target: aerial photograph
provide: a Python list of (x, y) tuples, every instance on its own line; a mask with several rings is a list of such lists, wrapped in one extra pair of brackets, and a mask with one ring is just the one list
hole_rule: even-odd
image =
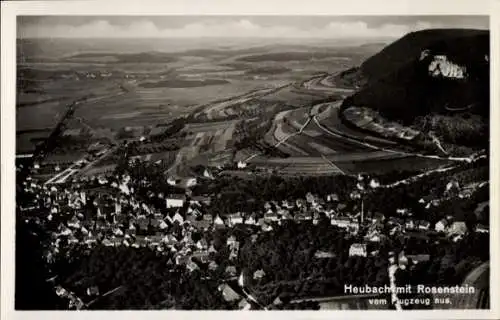
[(17, 16), (16, 60), (16, 137), (15, 310), (415, 310), (490, 309), (490, 56), (489, 16), (468, 15), (306, 16), (267, 15), (61, 16)]

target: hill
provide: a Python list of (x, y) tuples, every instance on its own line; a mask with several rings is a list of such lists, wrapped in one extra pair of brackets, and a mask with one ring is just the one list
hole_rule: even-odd
[(414, 60), (423, 50), (433, 47), (442, 51), (448, 51), (450, 58), (456, 59), (460, 61), (467, 61), (471, 59), (484, 58), (479, 55), (489, 52), (489, 31), (484, 30), (464, 29), (432, 29), (409, 33), (400, 39), (388, 45), (360, 65), (360, 67), (351, 69), (346, 71), (341, 74), (341, 78), (345, 79), (349, 78), (357, 80), (358, 84), (363, 84), (375, 81), (401, 68)]
[[(413, 32), (394, 42), (364, 62), (360, 67), (346, 71), (340, 75), (339, 80), (350, 83), (360, 88), (356, 93), (344, 101), (343, 110), (351, 106), (366, 107), (376, 110), (385, 118), (436, 133), (447, 143), (474, 147), (488, 144), (489, 100), (489, 32), (481, 30), (468, 30), (444, 29)], [(435, 121), (434, 116), (439, 116), (439, 121)], [(465, 129), (469, 130), (464, 136), (463, 132)], [(474, 123), (469, 125), (470, 120)]]

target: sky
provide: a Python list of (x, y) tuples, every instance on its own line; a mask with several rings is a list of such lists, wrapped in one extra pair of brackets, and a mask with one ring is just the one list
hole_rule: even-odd
[(432, 28), (466, 28), (489, 29), (488, 16), (153, 16), (20, 16), (18, 20), (17, 38), (191, 38), (214, 37), (243, 38), (306, 38), (310, 39), (397, 38), (402, 36), (408, 32)]

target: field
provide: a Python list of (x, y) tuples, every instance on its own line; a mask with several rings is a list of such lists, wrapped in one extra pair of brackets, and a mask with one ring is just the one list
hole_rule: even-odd
[[(154, 162), (165, 157), (170, 166), (166, 172), (179, 175), (192, 165), (226, 165), (237, 159), (245, 159), (255, 155), (252, 164), (279, 168), (283, 174), (330, 174), (354, 172), (358, 170), (374, 170), (371, 164), (381, 160), (400, 162), (395, 153), (381, 151), (367, 146), (365, 141), (385, 147), (398, 147), (392, 142), (373, 137), (344, 126), (337, 115), (341, 100), (353, 91), (336, 85), (336, 75), (343, 70), (350, 68), (374, 53), (377, 47), (350, 48), (311, 46), (270, 45), (261, 47), (242, 47), (229, 50), (187, 48), (179, 51), (121, 52), (100, 51), (62, 54), (59, 61), (45, 55), (24, 57), (18, 65), (18, 93), (17, 108), (18, 152), (28, 152), (51, 131), (72, 101), (84, 95), (88, 99), (78, 105), (72, 118), (65, 123), (65, 135), (72, 136), (86, 134), (90, 141), (114, 141), (135, 140), (153, 133), (158, 134), (164, 126), (177, 119), (184, 119), (181, 128), (172, 136), (178, 149), (173, 150), (155, 149), (139, 151), (134, 156), (149, 162)], [(236, 127), (269, 122), (268, 132), (239, 132)], [(235, 142), (256, 137), (258, 141), (234, 149)], [(290, 155), (288, 159), (274, 158), (277, 154)], [(266, 148), (268, 156), (260, 154)]]
[(389, 172), (393, 170), (399, 170), (403, 171), (407, 170), (416, 171), (449, 165), (450, 161), (435, 159), (429, 159), (412, 156), (397, 156), (381, 152), (372, 152), (364, 153), (339, 154), (322, 157), (292, 157), (279, 159), (277, 158), (273, 159), (262, 157), (256, 157), (249, 162), (257, 168), (269, 168), (276, 171), (280, 174), (289, 175), (310, 175), (333, 174), (355, 174), (360, 172), (364, 172), (374, 174), (381, 174)]

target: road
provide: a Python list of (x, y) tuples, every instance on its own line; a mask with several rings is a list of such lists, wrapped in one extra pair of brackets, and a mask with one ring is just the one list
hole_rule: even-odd
[[(302, 134), (303, 130), (307, 127), (311, 120), (310, 116), (305, 123), (300, 127), (298, 131), (289, 134), (285, 137), (272, 146), (272, 147), (277, 148), (281, 145), (287, 143), (287, 139), (288, 140), (292, 137), (297, 135)], [(277, 122), (276, 126), (279, 126), (283, 120), (286, 114), (287, 113), (291, 111), (292, 110), (287, 110), (289, 111), (283, 111), (277, 114), (275, 117), (274, 121)], [(258, 152), (246, 158), (243, 162), (246, 163), (256, 157), (263, 154), (264, 153)], [(277, 127), (276, 130), (278, 129)]]
[(78, 105), (87, 99), (87, 97), (83, 97), (76, 100), (67, 106), (67, 110), (61, 117), (59, 121), (45, 141), (37, 146), (31, 158), (29, 158), (29, 163), (26, 164), (17, 178), (21, 181), (25, 180), (30, 173), (30, 171), (34, 163), (43, 159), (46, 155), (54, 146), (55, 139), (60, 135), (62, 129), (65, 122), (71, 117), (72, 117)]
[(330, 135), (340, 139), (344, 139), (350, 142), (375, 150), (384, 151), (390, 153), (398, 154), (408, 156), (413, 156), (432, 159), (436, 159), (453, 161), (458, 162), (464, 162), (471, 163), (475, 157), (475, 154), (468, 157), (445, 157), (434, 155), (428, 155), (419, 153), (407, 152), (399, 150), (395, 150), (387, 148), (376, 146), (372, 144), (347, 135), (345, 133), (327, 128), (321, 124), (317, 117), (318, 116), (313, 116), (314, 121), (319, 128)]
[(483, 309), (490, 304), (489, 301), (489, 295), (488, 290), (490, 287), (490, 265), (489, 261), (487, 261), (477, 267), (470, 272), (466, 277), (462, 285), (467, 285), (475, 288), (475, 294), (466, 294), (460, 295), (454, 299), (451, 306), (455, 308), (466, 309)]
[(335, 73), (333, 74), (326, 74), (314, 77), (310, 79), (303, 82), (302, 86), (308, 90), (315, 91), (320, 91), (322, 92), (327, 91), (330, 93), (342, 93), (349, 94), (353, 92), (353, 89), (343, 88), (336, 87), (330, 80), (340, 73)]
[[(115, 146), (100, 152), (102, 153), (96, 158), (89, 161), (85, 157), (76, 161), (72, 165), (45, 182), (44, 184), (47, 185), (54, 184), (63, 183), (69, 178), (73, 176), (74, 177), (80, 176), (86, 172), (87, 172), (92, 168), (101, 160), (108, 156), (117, 150), (119, 146)], [(86, 166), (82, 168), (83, 164)]]
[(259, 309), (268, 311), (268, 308), (258, 301), (256, 297), (250, 293), (249, 289), (246, 286), (245, 280), (243, 272), (239, 276), (238, 280), (238, 284), (244, 295), (246, 300), (256, 305)]

